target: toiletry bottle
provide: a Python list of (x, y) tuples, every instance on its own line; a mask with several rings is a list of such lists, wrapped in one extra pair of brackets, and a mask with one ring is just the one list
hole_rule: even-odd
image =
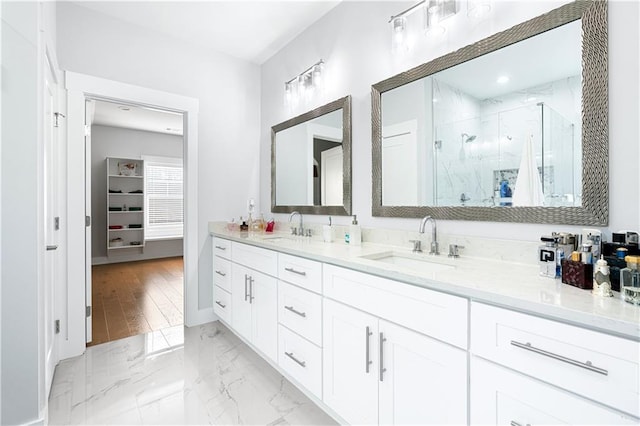
[(353, 220), (349, 228), (349, 243), (352, 245), (357, 246), (361, 245), (362, 240), (361, 229), (360, 225), (358, 223), (356, 215), (353, 215)]
[(640, 261), (640, 256), (626, 256), (625, 260), (628, 266), (620, 270), (620, 283), (621, 287), (640, 287), (640, 272), (638, 268)]
[(538, 255), (540, 271), (540, 275), (546, 277), (555, 278), (557, 271), (557, 255), (556, 240), (554, 237), (544, 236), (540, 238), (544, 244), (538, 247)]

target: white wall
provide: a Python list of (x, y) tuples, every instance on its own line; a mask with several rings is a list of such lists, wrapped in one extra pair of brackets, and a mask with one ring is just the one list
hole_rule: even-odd
[[(491, 14), (485, 21), (473, 21), (463, 11), (444, 23), (447, 29), (442, 37), (434, 39), (419, 38), (410, 54), (400, 58), (392, 56), (388, 19), (416, 2), (343, 2), (306, 30), (262, 66), (261, 129), (261, 184), (260, 189), (262, 204), (266, 206), (270, 196), (270, 126), (302, 113), (301, 109), (290, 112), (283, 107), (284, 83), (303, 69), (321, 58), (325, 61), (326, 85), (321, 95), (305, 109), (311, 109), (348, 94), (352, 95), (353, 107), (353, 210), (363, 226), (415, 230), (418, 225), (418, 219), (377, 218), (371, 216), (371, 85), (400, 72), (453, 51), (553, 9), (568, 1), (496, 1)], [(639, 229), (639, 173), (638, 168), (640, 123), (638, 62), (639, 58), (638, 1), (609, 1), (609, 38), (610, 210), (609, 226), (603, 229), (608, 236), (613, 229)], [(439, 232), (536, 241), (540, 235), (556, 230), (577, 230), (581, 227), (527, 224), (439, 221)], [(339, 224), (348, 224), (348, 218), (333, 218)], [(307, 221), (324, 221), (325, 217), (318, 217)], [(285, 220), (284, 215), (276, 215), (278, 220)]]
[(147, 155), (179, 158), (183, 158), (183, 137), (174, 135), (107, 126), (93, 125), (91, 134), (92, 178), (91, 182), (92, 192), (92, 252), (93, 264), (129, 261), (176, 256), (183, 256), (183, 239), (152, 241), (147, 241), (142, 252), (137, 249), (127, 250), (112, 250), (107, 256), (106, 183), (106, 157), (139, 158), (143, 155)]
[(202, 49), (142, 28), (125, 23), (69, 2), (60, 2), (58, 6), (58, 55), (60, 67), (64, 69), (191, 97), (199, 99), (199, 219), (198, 245), (200, 254), (199, 263), (199, 308), (212, 307), (212, 294), (211, 251), (206, 222), (214, 220), (226, 220), (246, 212), (247, 198), (258, 199), (259, 105), (260, 86), (258, 66), (218, 53)]

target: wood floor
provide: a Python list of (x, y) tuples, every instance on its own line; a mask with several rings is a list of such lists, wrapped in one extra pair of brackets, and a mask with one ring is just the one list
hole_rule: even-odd
[(169, 258), (92, 266), (93, 339), (90, 346), (172, 326), (183, 324), (183, 257)]

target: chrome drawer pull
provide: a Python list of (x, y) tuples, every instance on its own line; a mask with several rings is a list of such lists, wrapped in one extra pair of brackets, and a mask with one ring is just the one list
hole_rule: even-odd
[(306, 313), (304, 312), (300, 312), (296, 310), (295, 310), (293, 306), (285, 306), (285, 310), (286, 309), (302, 317), (305, 317), (306, 319)]
[(302, 276), (306, 276), (306, 272), (304, 271), (298, 271), (292, 268), (285, 268), (285, 271), (291, 272)]
[(216, 270), (215, 273), (221, 276), (225, 277), (226, 275), (226, 273), (224, 273), (218, 270)]
[(372, 362), (370, 359), (370, 337), (373, 333), (371, 332), (369, 327), (367, 325), (366, 329), (365, 350), (365, 359), (366, 365), (365, 372), (368, 374), (370, 370), (370, 364), (371, 366)]
[(525, 344), (511, 340), (511, 345), (545, 356), (570, 364), (576, 366), (583, 368), (596, 373), (604, 375), (608, 375), (608, 371), (606, 370), (592, 365), (591, 361), (586, 361), (585, 363), (569, 358), (550, 352), (532, 346), (530, 342), (524, 343)]
[(220, 250), (224, 250), (222, 251), (226, 250), (226, 247), (216, 245), (215, 248)]
[[(517, 422), (512, 420), (511, 422), (510, 420), (510, 426), (522, 426), (521, 424)], [(531, 425), (527, 423), (526, 426), (531, 426)]]
[(220, 301), (216, 301), (215, 303), (224, 309), (225, 307), (226, 309), (226, 305), (222, 304)]
[(380, 365), (379, 368), (379, 379), (381, 383), (383, 380), (383, 375), (387, 370), (384, 366), (384, 349), (383, 351), (384, 342), (388, 339), (384, 338), (382, 331), (379, 334), (379, 351), (380, 349), (379, 360)]
[(285, 355), (304, 368), (305, 366), (306, 368), (306, 363), (307, 362), (298, 360), (293, 354), (293, 353), (284, 352)]

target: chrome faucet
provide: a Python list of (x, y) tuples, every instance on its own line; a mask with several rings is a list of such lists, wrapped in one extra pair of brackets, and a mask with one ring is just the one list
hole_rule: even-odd
[(299, 216), (299, 224), (298, 228), (292, 227), (291, 228), (291, 234), (294, 235), (298, 235), (303, 236), (304, 232), (303, 223), (303, 217), (301, 213), (297, 211), (294, 211), (290, 214), (289, 219), (289, 223), (291, 223), (294, 216), (297, 215)]
[(439, 248), (437, 240), (437, 236), (436, 223), (435, 219), (427, 215), (421, 221), (419, 228), (419, 233), (424, 234), (425, 228), (427, 222), (431, 221), (432, 227), (432, 237), (431, 241), (429, 255), (439, 255)]

